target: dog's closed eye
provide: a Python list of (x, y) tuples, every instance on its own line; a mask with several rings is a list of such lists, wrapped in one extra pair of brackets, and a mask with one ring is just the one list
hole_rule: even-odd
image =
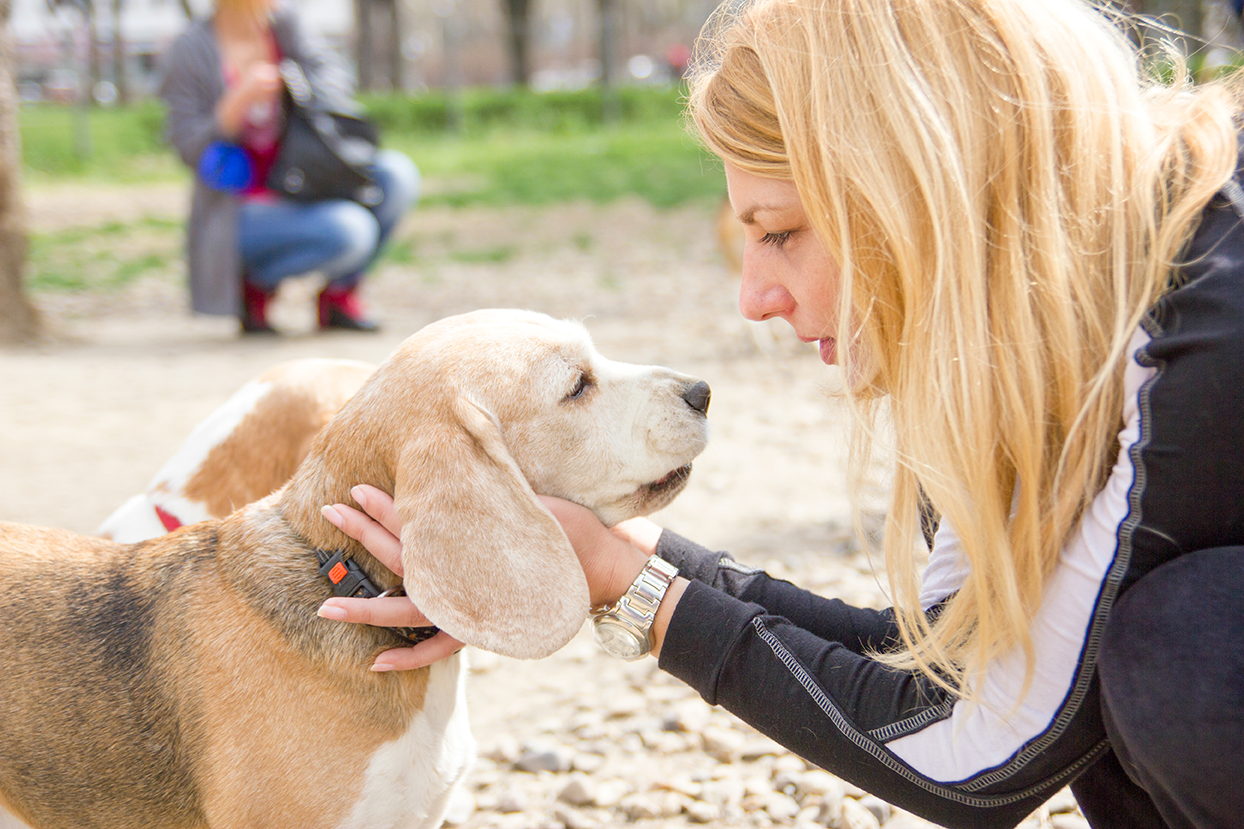
[(594, 385), (594, 380), (588, 372), (580, 371), (577, 376), (575, 384), (571, 390), (566, 396), (566, 401), (571, 401), (581, 399)]

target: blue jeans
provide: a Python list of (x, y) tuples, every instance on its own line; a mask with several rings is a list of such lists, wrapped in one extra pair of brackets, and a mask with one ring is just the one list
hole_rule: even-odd
[(240, 209), (239, 238), (243, 267), (247, 280), (265, 290), (273, 290), (287, 277), (318, 271), (325, 276), (331, 288), (345, 290), (358, 283), (401, 218), (417, 201), (420, 184), (419, 171), (408, 157), (394, 150), (380, 150), (371, 171), (384, 193), (382, 201), (373, 208), (348, 200), (333, 200), (310, 203), (301, 203), (283, 199), (268, 201), (245, 201)]

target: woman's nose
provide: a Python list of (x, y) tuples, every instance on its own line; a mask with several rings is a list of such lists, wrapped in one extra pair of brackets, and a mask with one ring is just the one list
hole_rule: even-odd
[(744, 256), (739, 295), (739, 308), (742, 316), (753, 321), (761, 321), (769, 318), (785, 316), (793, 311), (795, 300), (773, 273), (747, 251)]

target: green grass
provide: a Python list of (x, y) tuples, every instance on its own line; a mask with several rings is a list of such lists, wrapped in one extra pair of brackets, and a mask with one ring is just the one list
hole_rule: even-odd
[[(702, 198), (719, 198), (725, 183), (719, 166), (686, 134), (682, 123), (680, 90), (672, 88), (625, 88), (618, 91), (618, 121), (604, 124), (599, 90), (562, 93), (472, 90), (455, 100), (436, 94), (417, 96), (368, 96), (361, 99), (381, 128), (384, 145), (405, 151), (419, 166), (427, 183), (424, 203), (456, 206), (522, 204), (542, 205), (580, 198), (600, 202), (635, 195), (663, 208)], [(163, 108), (152, 101), (126, 108), (89, 110), (89, 155), (80, 155), (74, 137), (77, 114), (72, 108), (49, 105), (26, 105), (21, 109), (20, 122), (26, 178), (29, 185), (80, 180), (129, 183), (186, 177), (186, 171), (163, 139)]]
[(473, 264), (501, 264), (509, 261), (519, 252), (515, 246), (499, 246), (478, 250), (461, 250), (449, 252), (449, 260), (459, 262)]
[(72, 107), (47, 104), (26, 104), (20, 108), (19, 119), (25, 175), (30, 183), (81, 178), (93, 180), (111, 180), (123, 183), (161, 179), (182, 175), (179, 162), (163, 140), (163, 108), (156, 102), (146, 102), (131, 107), (111, 109), (96, 108), (86, 112), (88, 156), (80, 155), (76, 134), (82, 113)]
[(182, 236), (181, 223), (157, 219), (145, 219), (132, 223), (111, 222), (97, 227), (67, 229), (50, 233), (30, 235), (26, 287), (32, 291), (118, 290), (138, 279), (154, 272), (179, 273)]
[(386, 144), (406, 152), (420, 167), (430, 184), (425, 202), (452, 206), (520, 204), (542, 205), (577, 199), (606, 202), (633, 194), (659, 207), (667, 207), (706, 197), (719, 198), (725, 188), (720, 166), (699, 149), (677, 124), (630, 124), (564, 134), (531, 132), (498, 132), (472, 139), (437, 137), (420, 139), (387, 133)]
[[(624, 197), (639, 197), (661, 208), (701, 199), (719, 199), (725, 188), (721, 168), (683, 130), (679, 89), (637, 88), (618, 90), (616, 123), (603, 123), (604, 106), (598, 91), (555, 93), (473, 90), (454, 100), (435, 94), (420, 96), (369, 96), (361, 99), (380, 125), (384, 145), (405, 151), (421, 169), (426, 183), (422, 204), (461, 206), (545, 205), (570, 200), (605, 202)], [(163, 140), (164, 112), (159, 102), (151, 101), (125, 108), (88, 110), (89, 155), (79, 154), (73, 131), (82, 112), (54, 105), (23, 105), (19, 115), (26, 184), (140, 184), (153, 181), (188, 180), (188, 172)], [(149, 219), (130, 223), (111, 222), (92, 227), (31, 235), (27, 284), (31, 291), (112, 291), (151, 275), (181, 278), (182, 221)], [(463, 251), (452, 238), (438, 240), (450, 250), (430, 257), (410, 240), (396, 240), (383, 255), (387, 263), (433, 265), (438, 261), (484, 264), (508, 262), (520, 252), (513, 245)], [(579, 250), (589, 250), (596, 242), (589, 234), (579, 233), (573, 242)], [(428, 267), (425, 279), (435, 279), (435, 267)]]

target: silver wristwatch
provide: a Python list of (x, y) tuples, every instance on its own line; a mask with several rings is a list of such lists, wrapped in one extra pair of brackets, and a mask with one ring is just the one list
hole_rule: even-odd
[(675, 566), (655, 555), (650, 558), (637, 578), (627, 591), (615, 604), (593, 609), (592, 614), (595, 640), (608, 654), (630, 661), (638, 660), (652, 651), (651, 627), (662, 599), (679, 571)]

